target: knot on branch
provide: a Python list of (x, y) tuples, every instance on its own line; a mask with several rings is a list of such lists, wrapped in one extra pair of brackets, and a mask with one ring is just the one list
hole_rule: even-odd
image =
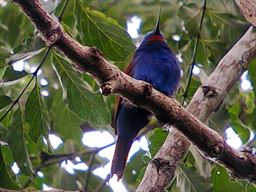
[(103, 53), (96, 47), (91, 47), (90, 46), (89, 51), (91, 55), (91, 57), (96, 58), (94, 59), (99, 59), (103, 57)]
[(63, 34), (61, 27), (59, 25), (54, 28), (50, 30), (48, 30), (44, 33), (44, 37), (49, 45), (49, 46), (53, 46), (62, 38)]
[(157, 172), (161, 172), (160, 171), (164, 173), (169, 173), (172, 167), (169, 161), (166, 160), (161, 158), (156, 158), (151, 161), (151, 162), (156, 168)]
[(164, 191), (164, 186), (155, 186), (157, 187), (153, 187), (148, 191), (151, 192), (157, 192)]
[(214, 97), (218, 95), (217, 92), (216, 88), (211, 86), (205, 85), (202, 86), (202, 90), (203, 92), (205, 97)]
[(89, 66), (94, 68), (97, 67), (102, 67), (103, 62), (104, 64), (103, 54), (98, 48), (94, 47), (90, 47), (88, 48), (87, 46), (88, 51), (87, 49), (86, 55), (83, 56), (86, 58), (91, 62), (88, 63), (87, 61), (87, 66), (90, 63), (91, 66)]
[(147, 84), (144, 85), (143, 89), (143, 93), (144, 97), (147, 97), (151, 95), (153, 88), (153, 86), (152, 85), (147, 83)]
[(224, 145), (219, 143), (220, 144), (215, 144), (217, 145), (213, 146), (212, 151), (212, 155), (213, 157), (217, 157), (218, 159), (219, 155), (220, 157), (224, 150)]
[(105, 82), (101, 83), (100, 92), (105, 96), (107, 96), (111, 94), (111, 93), (115, 93), (118, 85), (118, 79), (117, 81), (118, 74), (114, 75), (113, 73)]
[(107, 96), (114, 92), (114, 89), (115, 85), (114, 87), (115, 81), (111, 80), (112, 81), (108, 81), (104, 83), (102, 83), (100, 90), (101, 93), (105, 96)]
[(254, 161), (256, 165), (256, 152), (255, 148), (244, 147), (241, 151), (246, 157), (252, 160), (253, 163)]

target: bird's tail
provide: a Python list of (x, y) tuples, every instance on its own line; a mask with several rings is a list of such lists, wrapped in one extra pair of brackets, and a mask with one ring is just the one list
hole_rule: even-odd
[(114, 175), (114, 174), (117, 175), (118, 179), (119, 180), (123, 175), (126, 164), (126, 163), (131, 146), (134, 138), (128, 138), (124, 136), (118, 136), (117, 140), (114, 154), (112, 162), (111, 170), (111, 174)]

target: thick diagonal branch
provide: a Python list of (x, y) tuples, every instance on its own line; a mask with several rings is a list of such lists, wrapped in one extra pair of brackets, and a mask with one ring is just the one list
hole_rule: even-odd
[(244, 16), (248, 22), (249, 22), (254, 26), (256, 26), (256, 0), (235, 0), (237, 5), (239, 6), (241, 12)]
[[(204, 123), (210, 115), (217, 110), (229, 91), (247, 68), (248, 64), (254, 56), (256, 51), (256, 34), (251, 26), (244, 35), (230, 50), (221, 60), (215, 69), (199, 89), (197, 90), (187, 108), (187, 110)], [(137, 190), (138, 191), (148, 191), (161, 190), (165, 188), (173, 178), (176, 167), (181, 160), (183, 156), (187, 151), (190, 143), (187, 138), (175, 129), (171, 129), (171, 130), (163, 145), (155, 156), (152, 162), (156, 159), (160, 159), (164, 162), (169, 162), (162, 168), (166, 170), (168, 165), (169, 171), (162, 171), (155, 167), (154, 163), (149, 164), (142, 180)], [(182, 143), (184, 144), (177, 147), (177, 143)]]
[[(200, 121), (205, 122), (210, 115), (217, 110), (227, 94), (246, 69), (248, 64), (254, 56), (256, 43), (256, 34), (252, 27), (251, 27), (237, 43), (230, 50), (223, 58), (203, 85), (197, 90), (187, 108), (187, 110), (197, 117)], [(137, 189), (138, 192), (157, 191), (163, 191), (173, 178), (177, 166), (189, 148), (190, 142), (185, 136), (175, 129), (171, 129), (171, 130), (163, 145), (147, 167), (144, 176)], [(256, 0), (236, 0), (236, 2), (240, 8), (241, 12), (252, 25), (256, 26)], [(154, 164), (155, 159), (161, 162), (166, 162), (161, 166), (156, 167)], [(177, 143), (182, 143), (183, 145), (177, 145)]]
[[(51, 17), (41, 5), (39, 0), (15, 0), (15, 2), (19, 4), (40, 32), (47, 43), (56, 48), (69, 58), (81, 71), (87, 72), (93, 75), (97, 81), (101, 86), (103, 94), (118, 94), (139, 106), (149, 110), (162, 122), (173, 125), (180, 131), (202, 151), (208, 156), (213, 158), (220, 163), (225, 166), (238, 177), (242, 178), (246, 178), (253, 182), (256, 182), (256, 158), (249, 154), (237, 151), (228, 146), (219, 134), (205, 125), (180, 105), (172, 98), (166, 96), (154, 89), (150, 84), (136, 80), (122, 72), (116, 67), (104, 59), (99, 51), (95, 48), (86, 47), (81, 45), (64, 32), (59, 23)], [(212, 97), (212, 92), (202, 89), (198, 91), (206, 97)], [(247, 53), (250, 54), (249, 58), (255, 56), (255, 50)], [(242, 65), (245, 58), (238, 58)], [(215, 91), (218, 93), (220, 87), (216, 87)], [(242, 73), (242, 71), (237, 71), (237, 73)], [(245, 44), (243, 48), (247, 48)]]

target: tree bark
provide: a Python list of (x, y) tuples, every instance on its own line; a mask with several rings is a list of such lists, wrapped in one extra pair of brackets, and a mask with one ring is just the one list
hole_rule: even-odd
[[(136, 80), (122, 72), (118, 68), (107, 61), (103, 58), (101, 52), (97, 49), (81, 45), (64, 32), (62, 28), (58, 22), (52, 18), (42, 6), (39, 0), (15, 0), (22, 8), (29, 18), (35, 25), (42, 35), (43, 39), (51, 46), (56, 48), (71, 60), (77, 68), (84, 72), (87, 72), (94, 76), (94, 77), (101, 86), (103, 95), (117, 94), (129, 100), (136, 105), (149, 110), (162, 122), (175, 126), (180, 131), (202, 151), (208, 156), (212, 158), (216, 161), (225, 166), (235, 175), (240, 178), (246, 178), (252, 182), (256, 182), (256, 159), (253, 155), (235, 150), (228, 146), (220, 135), (215, 131), (209, 128), (201, 122), (185, 109), (181, 106), (172, 98), (168, 97), (154, 89), (150, 84), (142, 81)], [(235, 46), (236, 54), (229, 57), (223, 58), (223, 63), (229, 62), (231, 65), (220, 65), (217, 71), (224, 76), (227, 76), (228, 72), (241, 75), (249, 62), (256, 55), (256, 48), (255, 43), (256, 35), (251, 28), (247, 34), (252, 41), (248, 42), (243, 41), (244, 44), (241, 47)], [(223, 85), (216, 84), (213, 86), (207, 81), (203, 87), (199, 88), (196, 95), (200, 95), (198, 102), (202, 102), (209, 107), (207, 111), (203, 108), (199, 109), (200, 113), (208, 113), (208, 111), (216, 110), (225, 96), (227, 90), (221, 91)], [(228, 89), (235, 80), (226, 79), (224, 83)], [(212, 101), (209, 103), (215, 103), (215, 108), (211, 109), (207, 100)], [(210, 79), (215, 80), (221, 76), (211, 75)], [(178, 145), (183, 146), (183, 141), (179, 141)], [(233, 63), (237, 68), (232, 68)], [(241, 65), (245, 67), (240, 68)]]
[[(206, 89), (211, 87), (216, 88), (216, 84), (220, 93), (219, 97), (204, 97), (199, 88), (194, 95), (187, 109), (190, 112), (203, 122), (205, 122), (210, 115), (219, 107), (226, 95), (247, 68), (248, 64), (252, 58), (249, 58), (247, 52), (255, 51), (253, 47), (256, 45), (255, 32), (252, 27), (251, 27), (239, 41), (230, 50), (219, 63), (214, 71), (202, 86)], [(155, 161), (155, 159), (165, 162), (162, 166), (163, 170), (170, 170), (168, 171), (162, 171), (155, 168), (154, 163), (150, 163), (147, 167), (144, 176), (137, 189), (138, 192), (155, 191), (162, 191), (170, 182), (173, 178), (177, 166), (188, 149), (190, 144), (189, 140), (176, 130), (172, 129), (169, 133), (163, 145), (155, 156), (151, 162)], [(256, 26), (256, 0), (236, 0), (236, 2), (239, 7), (241, 12), (244, 16), (252, 25)], [(183, 145), (178, 147), (176, 151), (177, 143), (182, 141)], [(241, 72), (239, 74), (235, 71)], [(247, 50), (245, 47), (248, 45)]]
[(256, 26), (256, 0), (235, 0), (240, 9), (241, 12), (244, 16), (248, 22), (249, 22), (254, 26)]
[[(243, 73), (246, 70), (249, 63), (255, 54), (256, 48), (256, 34), (251, 26), (244, 35), (230, 50), (220, 61), (215, 69), (203, 84), (196, 92), (187, 108), (190, 113), (194, 115), (204, 123), (210, 115), (218, 109), (227, 94)], [(137, 190), (138, 192), (149, 191), (158, 191), (165, 188), (173, 178), (177, 166), (182, 159), (183, 155), (187, 152), (190, 143), (186, 137), (175, 129), (172, 129), (168, 135), (163, 146), (159, 150), (152, 162), (156, 159), (160, 159), (164, 162), (168, 161), (169, 163), (165, 163), (163, 169), (166, 170), (168, 165), (169, 172), (161, 171), (161, 167), (160, 165), (160, 172), (153, 163), (149, 164), (142, 180)], [(177, 143), (183, 143), (183, 145), (177, 147)], [(170, 159), (178, 160), (176, 161), (170, 160)]]

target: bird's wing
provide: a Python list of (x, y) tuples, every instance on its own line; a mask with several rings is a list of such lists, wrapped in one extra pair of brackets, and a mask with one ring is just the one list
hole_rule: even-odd
[[(116, 124), (119, 111), (120, 111), (121, 105), (121, 104), (123, 100), (119, 95), (116, 99), (116, 103), (114, 115), (113, 121), (113, 125), (112, 123), (114, 130), (115, 128), (115, 134), (117, 134)], [(125, 70), (125, 73), (128, 75), (132, 76), (133, 62), (131, 62), (127, 67)]]

